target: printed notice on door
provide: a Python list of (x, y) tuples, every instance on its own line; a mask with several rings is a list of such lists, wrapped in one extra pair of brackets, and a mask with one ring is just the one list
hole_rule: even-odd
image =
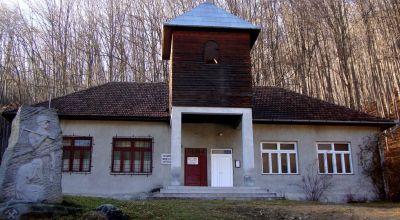
[(187, 157), (187, 164), (190, 165), (198, 165), (198, 157)]

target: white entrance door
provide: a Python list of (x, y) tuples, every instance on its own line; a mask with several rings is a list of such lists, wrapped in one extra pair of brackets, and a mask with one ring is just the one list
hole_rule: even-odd
[(214, 187), (233, 187), (233, 171), (232, 154), (232, 150), (230, 149), (213, 149), (211, 152), (211, 186)]

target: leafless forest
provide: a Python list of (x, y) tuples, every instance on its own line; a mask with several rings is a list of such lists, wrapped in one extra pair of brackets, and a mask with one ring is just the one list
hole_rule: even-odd
[[(33, 103), (111, 81), (159, 82), (168, 80), (168, 62), (161, 60), (162, 23), (203, 2), (205, 0), (38, 0), (28, 1), (19, 7), (13, 7), (0, 3), (0, 105), (11, 102), (24, 103)], [(261, 27), (262, 31), (252, 52), (252, 61), (254, 85), (278, 86), (357, 109), (373, 108), (382, 115), (398, 118), (396, 102), (399, 98), (400, 76), (400, 0), (214, 0), (217, 5)]]

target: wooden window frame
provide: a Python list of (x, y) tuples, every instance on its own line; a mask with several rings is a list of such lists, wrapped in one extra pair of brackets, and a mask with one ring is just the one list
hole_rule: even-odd
[[(93, 137), (87, 136), (63, 136), (63, 143), (65, 139), (70, 139), (71, 141), (71, 145), (69, 146), (64, 146), (64, 143), (63, 146), (63, 154), (62, 161), (63, 159), (62, 168), (62, 172), (66, 172), (85, 173), (89, 173), (91, 172), (92, 162), (93, 139)], [(80, 152), (79, 169), (80, 170), (74, 170), (73, 167), (74, 156), (75, 152)], [(83, 166), (84, 154), (85, 152), (89, 152), (89, 169), (87, 170), (83, 170)], [(75, 140), (90, 140), (90, 147), (81, 146), (77, 147), (75, 144)], [(64, 169), (64, 155), (67, 150), (70, 154), (69, 155), (68, 169)]]
[[(112, 156), (111, 173), (114, 174), (121, 174), (144, 175), (151, 175), (153, 170), (153, 140), (151, 137), (147, 138), (139, 137), (141, 138), (135, 137), (115, 137), (113, 138), (112, 147)], [(130, 166), (129, 171), (124, 171), (124, 153), (120, 153), (120, 166), (119, 171), (115, 170), (114, 169), (114, 156), (116, 151), (121, 152), (130, 152)], [(150, 152), (150, 168), (149, 172), (144, 172), (144, 153), (146, 152)], [(135, 152), (140, 152), (140, 166), (141, 166), (139, 172), (135, 172), (134, 161)], [(135, 147), (135, 142), (138, 141), (145, 141), (150, 143), (150, 148), (141, 148)], [(116, 142), (118, 141), (128, 141), (132, 144), (131, 145), (130, 147), (116, 147)]]
[[(351, 150), (351, 146), (350, 142), (342, 142), (338, 141), (340, 142), (317, 142), (316, 145), (317, 152), (318, 166), (318, 173), (324, 175), (350, 175), (354, 174), (352, 157)], [(336, 144), (347, 144), (348, 146), (348, 150), (346, 151), (339, 151), (335, 150), (334, 145)], [(324, 172), (320, 172), (319, 162), (319, 155), (322, 154), (324, 158)], [(337, 165), (336, 156), (340, 154), (341, 160), (342, 173), (337, 172)], [(329, 172), (328, 167), (328, 163), (327, 154), (332, 154), (332, 173)], [(348, 173), (346, 172), (346, 168), (344, 159), (344, 155), (349, 155), (349, 162), (350, 172)], [(321, 144), (328, 144), (332, 147), (331, 148), (330, 150), (319, 150), (317, 146)]]
[[(295, 175), (299, 174), (298, 153), (298, 147), (297, 142), (288, 141), (278, 142), (268, 141), (264, 141), (266, 142), (260, 142), (262, 171), (261, 169), (261, 171), (263, 175)], [(278, 173), (273, 173), (272, 170), (272, 165), (271, 154), (277, 154), (278, 169)], [(289, 159), (287, 159), (288, 172), (283, 174), (282, 169), (282, 154), (287, 154)], [(265, 173), (264, 172), (263, 154), (267, 154), (269, 158), (269, 172)], [(295, 154), (296, 166), (296, 172), (291, 172), (290, 161), (290, 154)], [(280, 148), (281, 144), (293, 144), (294, 146), (294, 150), (281, 150)], [(269, 150), (263, 149), (263, 144), (274, 144), (278, 145), (276, 150), (267, 149)]]

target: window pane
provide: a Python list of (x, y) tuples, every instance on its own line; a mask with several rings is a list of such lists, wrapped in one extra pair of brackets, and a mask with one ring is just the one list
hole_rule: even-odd
[(72, 140), (69, 138), (63, 138), (63, 146), (72, 146)]
[(123, 172), (131, 172), (131, 166), (130, 168), (131, 160), (131, 152), (123, 152), (124, 159), (123, 166)]
[(290, 172), (293, 173), (297, 173), (297, 167), (296, 158), (296, 154), (290, 154), (290, 170), (291, 168)]
[(337, 154), (335, 155), (336, 157), (336, 165), (337, 173), (343, 173), (342, 166), (341, 154)]
[(272, 173), (278, 173), (278, 154), (274, 153), (272, 155), (271, 153), (272, 167)]
[(86, 172), (90, 171), (90, 151), (84, 151), (83, 160), (82, 171)]
[(73, 163), (73, 171), (79, 171), (80, 163), (80, 151), (76, 151), (74, 152)]
[(332, 148), (331, 149), (331, 144), (318, 144), (318, 150), (331, 150)]
[(226, 150), (222, 150), (224, 149), (218, 150), (219, 149), (215, 150), (213, 148), (212, 153), (213, 154), (232, 154), (232, 150), (228, 149)]
[(69, 171), (69, 163), (70, 153), (69, 151), (65, 151), (64, 149), (63, 156), (63, 171)]
[(280, 147), (281, 150), (295, 150), (295, 145), (293, 144), (281, 144)]
[(116, 147), (131, 147), (131, 141), (116, 141), (115, 144)]
[(144, 157), (143, 168), (143, 172), (146, 173), (150, 173), (151, 171), (151, 161), (152, 159), (151, 152), (144, 152)]
[(334, 144), (334, 147), (335, 151), (349, 151), (348, 146), (348, 144)]
[(344, 159), (345, 163), (346, 173), (351, 173), (350, 159), (350, 155), (348, 154), (344, 154)]
[(281, 155), (281, 169), (282, 173), (288, 173), (288, 168), (287, 159), (287, 155), (288, 154), (284, 153), (282, 154)]
[(325, 173), (324, 158), (324, 154), (318, 154), (319, 168), (319, 172), (321, 173)]
[(152, 154), (151, 150), (152, 146), (152, 142), (150, 138), (143, 139), (133, 138), (126, 138), (122, 139), (114, 138), (114, 147), (123, 148), (129, 148), (119, 151), (118, 164), (116, 165), (121, 165), (121, 168), (114, 167), (116, 170), (119, 169), (119, 172), (132, 173), (152, 173)]
[(75, 146), (78, 147), (90, 147), (91, 145), (91, 140), (82, 140), (76, 139), (75, 142)]
[(150, 148), (151, 146), (151, 142), (149, 141), (135, 141), (135, 147), (138, 148)]
[(269, 154), (265, 153), (262, 154), (263, 164), (263, 173), (269, 173)]
[(266, 150), (277, 150), (277, 144), (275, 143), (263, 143), (262, 146), (263, 149)]
[(120, 167), (121, 163), (120, 158), (120, 153), (119, 151), (115, 151), (114, 154), (113, 169), (114, 172), (120, 172)]
[(327, 154), (327, 159), (328, 169), (328, 173), (333, 173), (333, 163), (332, 154)]
[(134, 155), (134, 172), (136, 173), (140, 173), (141, 171), (141, 152), (135, 152)]

